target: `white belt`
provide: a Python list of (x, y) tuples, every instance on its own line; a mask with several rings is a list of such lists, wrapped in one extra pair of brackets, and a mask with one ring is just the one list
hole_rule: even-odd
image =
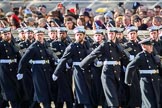
[(104, 61), (104, 65), (121, 65), (120, 61)]
[(80, 65), (81, 62), (73, 62), (73, 65), (77, 66)]
[(17, 59), (0, 59), (0, 63), (16, 63), (17, 61)]
[(140, 70), (138, 71), (142, 74), (156, 74), (160, 72), (157, 70)]
[(49, 60), (32, 60), (32, 64), (49, 64)]

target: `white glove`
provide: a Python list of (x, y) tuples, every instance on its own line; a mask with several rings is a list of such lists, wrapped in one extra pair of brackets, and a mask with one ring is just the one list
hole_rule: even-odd
[(56, 64), (57, 66), (60, 61), (60, 59), (56, 59), (58, 60), (55, 62), (55, 66)]
[(52, 76), (53, 81), (56, 81), (58, 78), (54, 73)]
[(128, 86), (132, 86), (132, 84), (127, 84)]
[(28, 61), (30, 62), (28, 63), (33, 64), (33, 61), (31, 60)]
[(130, 57), (129, 61), (131, 61), (135, 58), (134, 55), (130, 55)]
[(66, 64), (66, 68), (69, 69), (71, 68), (68, 64), (67, 62)]
[(17, 78), (17, 80), (21, 80), (23, 78), (23, 74), (18, 73), (16, 76)]
[(132, 86), (132, 84), (131, 83), (123, 82), (128, 86)]
[(97, 61), (97, 63), (95, 63), (96, 68), (97, 67), (101, 67), (103, 64), (103, 62), (101, 61)]

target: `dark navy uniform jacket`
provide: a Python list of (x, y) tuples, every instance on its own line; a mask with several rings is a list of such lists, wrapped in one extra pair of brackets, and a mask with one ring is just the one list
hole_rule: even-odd
[[(62, 66), (63, 70), (62, 68), (63, 71), (60, 76), (58, 80), (57, 79), (58, 87), (58, 91), (57, 100), (58, 102), (62, 102), (66, 101), (69, 102), (73, 102), (74, 98), (73, 100), (72, 84), (72, 71), (69, 67), (69, 69), (66, 68), (66, 65)], [(55, 40), (57, 41), (53, 41), (51, 44), (51, 46), (53, 50), (58, 58), (58, 59), (62, 59), (61, 58), (66, 48), (70, 43), (70, 42), (66, 40), (67, 41)], [(70, 66), (69, 63), (68, 65)]]
[[(89, 96), (90, 94), (88, 90), (86, 79), (87, 74), (83, 73), (79, 66), (74, 64), (75, 63), (80, 63), (81, 61), (82, 60), (87, 56), (89, 52), (88, 53), (88, 49), (85, 44), (86, 43), (82, 44), (75, 42), (76, 43), (71, 43), (66, 49), (62, 57), (61, 58), (61, 59), (54, 72), (55, 75), (57, 76), (61, 75), (61, 74), (64, 70), (65, 69), (61, 67), (64, 66), (66, 64), (67, 60), (72, 59), (73, 65), (74, 63), (73, 67), (74, 71), (73, 70), (74, 81), (75, 93), (77, 101), (77, 103), (82, 104), (88, 104), (92, 103), (90, 101), (90, 96)], [(59, 77), (58, 78), (59, 80)]]
[(48, 50), (45, 44), (46, 43), (42, 44), (38, 41), (35, 41), (34, 43), (29, 46), (29, 48), (28, 48), (20, 61), (18, 71), (18, 73), (25, 73), (25, 71), (28, 65), (29, 61), (43, 60), (50, 61), (43, 64), (35, 64), (33, 63), (31, 67), (33, 80), (34, 88), (34, 100), (40, 102), (50, 102), (53, 98), (55, 91), (51, 91), (51, 86), (52, 76), (51, 78), (52, 73), (51, 73), (54, 69), (53, 70), (55, 59), (49, 49)]
[[(154, 49), (154, 53), (159, 55), (162, 56), (162, 41), (160, 40), (156, 41), (153, 41), (154, 45), (153, 43)], [(162, 76), (160, 79), (160, 93), (161, 91), (160, 96), (160, 103), (162, 107)], [(162, 72), (161, 68), (159, 71), (161, 71), (161, 74)]]
[[(97, 106), (99, 105), (103, 105), (105, 101), (104, 99), (103, 86), (102, 88), (101, 77), (102, 69), (103, 65), (98, 65), (97, 62), (101, 62), (103, 61), (103, 57), (101, 56), (98, 57), (98, 58), (94, 60), (94, 61), (91, 65), (92, 79), (92, 83), (91, 87), (92, 85), (92, 91), (91, 89), (92, 94), (93, 104)], [(100, 44), (98, 42), (94, 42), (92, 46), (92, 48), (93, 50), (99, 46)]]
[(123, 44), (129, 41), (124, 37), (120, 40), (118, 39), (119, 42)]
[[(159, 76), (157, 72), (155, 71), (155, 73), (151, 74), (142, 73), (140, 72), (141, 75), (140, 84), (142, 96), (142, 108), (158, 108), (159, 100), (160, 96), (159, 83)], [(144, 72), (148, 72), (148, 70), (158, 70), (159, 69), (159, 65), (154, 58), (154, 54), (153, 53), (149, 53), (145, 51), (143, 51), (138, 54), (137, 55), (134, 60), (129, 63), (126, 70), (125, 83), (127, 84), (131, 84), (132, 82), (133, 76), (138, 68), (139, 72), (141, 70), (147, 70)]]
[[(120, 78), (121, 66), (119, 62), (123, 56), (123, 52), (119, 49), (119, 44), (117, 43), (113, 43), (112, 41), (108, 41), (106, 42), (105, 42), (100, 45), (94, 50), (81, 62), (80, 67), (82, 68), (86, 68), (88, 65), (90, 63), (97, 57), (100, 55), (104, 56), (103, 57), (103, 63), (105, 60), (105, 64), (103, 66), (101, 77), (102, 84), (105, 96), (108, 106), (114, 106), (118, 107), (119, 105), (118, 94), (118, 90)], [(117, 64), (113, 65), (107, 64), (108, 61), (110, 64), (110, 61), (113, 61)]]
[(126, 43), (126, 48), (130, 48), (129, 47), (133, 49), (129, 51), (130, 53), (131, 54), (136, 55), (142, 50), (140, 44), (137, 43), (139, 42), (129, 41)]
[[(129, 106), (134, 107), (140, 107), (141, 105), (142, 100), (141, 99), (141, 94), (139, 82), (140, 80), (140, 75), (138, 71), (138, 69), (134, 76), (133, 81), (133, 83), (131, 87), (127, 87), (124, 89), (126, 90), (126, 88), (128, 89), (129, 90), (125, 92), (127, 92), (128, 96), (126, 97), (127, 99), (128, 102), (129, 100)], [(141, 45), (137, 43), (139, 42), (137, 41), (138, 42), (131, 41), (127, 41), (129, 42), (125, 43), (126, 49), (128, 49), (129, 52), (132, 57), (135, 57), (138, 53), (142, 51)], [(130, 61), (126, 61), (123, 63), (125, 66), (126, 67)], [(123, 76), (123, 81), (122, 79), (124, 85), (125, 85), (124, 82), (124, 78)], [(124, 75), (125, 77), (125, 73), (124, 71)], [(130, 93), (128, 94), (129, 91)]]
[[(30, 102), (33, 98), (34, 93), (34, 89), (32, 77), (31, 66), (31, 64), (25, 64), (27, 65), (26, 68), (27, 66), (26, 70), (23, 71), (25, 72), (22, 80), (24, 88), (24, 91), (26, 95), (26, 99), (30, 100)], [(20, 51), (19, 51), (21, 54), (22, 56), (24, 54), (26, 50), (35, 40), (30, 41), (30, 40), (27, 39), (27, 40), (20, 42), (18, 45), (20, 49)]]
[(57, 41), (55, 40), (53, 40), (49, 38), (49, 39), (46, 40), (46, 43), (49, 48), (50, 46), (50, 45), (53, 41)]
[(66, 48), (71, 42), (72, 41), (66, 41), (68, 40), (63, 41), (59, 40), (54, 40), (56, 41), (51, 42), (50, 46), (51, 46), (53, 51), (54, 51), (58, 58), (61, 58)]
[(155, 49), (154, 48), (154, 53), (157, 53), (158, 55), (162, 56), (162, 43), (159, 41), (153, 41), (153, 45)]
[[(18, 63), (21, 57), (18, 51), (12, 42), (10, 43), (7, 42), (2, 40), (0, 43), (0, 62), (1, 60), (0, 67), (0, 83), (2, 95), (5, 100), (16, 101), (19, 99), (21, 99), (20, 94), (20, 87), (16, 77), (17, 73)], [(8, 60), (16, 60), (15, 62), (7, 63), (2, 63), (2, 60), (5, 60), (3, 59)]]
[(28, 48), (34, 41), (34, 39), (31, 43), (31, 41), (27, 39), (27, 40), (20, 42), (19, 45), (21, 49)]
[(21, 55), (23, 55), (28, 47), (35, 41), (33, 40), (31, 41), (27, 39), (27, 40), (21, 42), (17, 45), (20, 47), (20, 51)]

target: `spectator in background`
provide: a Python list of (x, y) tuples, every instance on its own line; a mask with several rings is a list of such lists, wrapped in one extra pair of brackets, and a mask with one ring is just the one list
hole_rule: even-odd
[(30, 17), (28, 17), (26, 21), (26, 26), (33, 27), (35, 27), (35, 22), (34, 18)]
[(122, 11), (122, 12), (126, 12), (125, 11), (124, 3), (123, 2), (119, 2), (118, 5), (118, 9)]
[(11, 16), (14, 15), (14, 12), (7, 12), (6, 15), (7, 21), (10, 25), (11, 21)]
[(52, 15), (54, 20), (59, 26), (63, 25), (63, 21), (64, 22), (61, 15), (60, 11), (56, 10), (54, 10), (53, 12), (52, 10)]
[[(57, 27), (60, 26), (60, 23), (56, 24), (56, 21), (59, 22), (59, 20), (55, 20), (55, 16), (54, 18), (53, 13), (53, 11), (49, 11), (46, 18), (49, 25), (49, 26), (53, 27)], [(56, 19), (60, 19), (58, 18), (56, 18)]]
[(47, 14), (47, 7), (44, 5), (40, 5), (39, 4), (38, 9), (42, 14), (45, 18)]
[(59, 26), (55, 21), (54, 19), (50, 19), (52, 20), (48, 22), (49, 26), (52, 27), (59, 27)]
[(147, 17), (147, 12), (148, 8), (145, 6), (141, 5), (137, 10), (137, 12), (136, 12), (142, 20), (142, 18), (145, 18)]
[(133, 16), (132, 17), (132, 25), (133, 25), (139, 29), (137, 30), (147, 30), (147, 26), (148, 27), (146, 24), (142, 24), (142, 20), (139, 16), (135, 15)]
[(114, 11), (114, 19), (115, 19), (120, 16), (123, 16), (125, 14), (123, 12), (119, 11)]
[(21, 28), (21, 24), (24, 23), (24, 17), (20, 15), (18, 15), (20, 26)]
[(152, 19), (155, 15), (155, 13), (153, 9), (148, 9), (147, 13), (147, 17), (150, 17)]
[(38, 26), (39, 28), (43, 28), (47, 29), (47, 24), (46, 26), (47, 20), (44, 18), (42, 18), (38, 20)]
[(152, 25), (152, 19), (149, 17), (145, 18), (143, 18), (142, 21), (142, 23), (147, 25), (149, 27), (153, 26)]
[(129, 16), (125, 15), (123, 17), (123, 24), (124, 28), (126, 28), (132, 26), (131, 22), (131, 18)]
[(147, 11), (140, 11), (139, 13), (139, 17), (142, 19), (147, 17)]
[(57, 7), (57, 11), (58, 9), (63, 16), (65, 13), (66, 8), (65, 7), (63, 4), (58, 4)]
[(32, 14), (32, 19), (33, 17), (35, 21), (38, 21), (39, 19), (37, 14), (33, 13)]
[[(84, 26), (85, 27), (85, 22), (84, 18), (78, 18), (77, 21), (76, 25), (79, 26)], [(85, 29), (86, 29), (87, 28), (85, 28)]]
[(160, 15), (161, 6), (160, 5), (156, 5), (154, 8), (155, 14), (156, 16)]
[(67, 18), (66, 20), (65, 18), (65, 23), (64, 23), (66, 28), (69, 30), (73, 30), (75, 28), (73, 20), (71, 18)]
[(142, 5), (140, 5), (137, 10), (137, 14), (139, 14), (139, 12), (147, 12), (148, 8), (146, 6)]
[(160, 15), (162, 18), (162, 8), (160, 11)]
[(94, 17), (93, 30), (98, 29), (106, 29), (106, 24), (105, 23), (104, 16), (102, 15), (98, 15)]
[(133, 13), (135, 14), (138, 8), (141, 4), (138, 2), (134, 2), (132, 8), (134, 11)]
[(73, 8), (72, 10), (67, 10), (64, 15), (64, 22), (65, 24), (65, 20), (70, 19), (68, 18), (72, 19), (72, 20), (75, 24), (76, 22), (77, 17), (73, 11), (72, 13)]
[(17, 17), (19, 14), (19, 7), (14, 7), (12, 10), (15, 14)]
[(152, 25), (156, 26), (160, 26), (162, 23), (162, 18), (160, 16), (156, 16), (154, 17), (153, 17), (152, 21)]
[(115, 27), (120, 27), (118, 28), (123, 27), (123, 21), (122, 23), (123, 19), (123, 16), (118, 16), (115, 20)]
[(113, 13), (111, 11), (107, 11), (105, 15), (104, 16), (105, 20), (105, 24), (110, 27), (111, 27), (115, 26), (114, 17)]
[(28, 17), (32, 17), (32, 14), (36, 14), (36, 12), (33, 13), (30, 9), (27, 8), (23, 10), (23, 13), (24, 19), (25, 21)]
[(85, 26), (87, 29), (91, 29), (92, 31), (92, 24), (91, 17), (88, 12), (86, 12), (78, 14), (81, 15), (78, 17), (83, 18), (85, 19)]
[(13, 12), (9, 12), (6, 14), (7, 20), (12, 30), (13, 29), (14, 30), (20, 27), (19, 19), (17, 15)]
[(133, 14), (133, 11), (130, 9), (126, 9), (125, 11), (125, 15), (129, 16), (130, 18)]
[(66, 10), (65, 6), (61, 3), (58, 3), (57, 8), (57, 9), (60, 13), (60, 20), (63, 24), (64, 20), (64, 15)]

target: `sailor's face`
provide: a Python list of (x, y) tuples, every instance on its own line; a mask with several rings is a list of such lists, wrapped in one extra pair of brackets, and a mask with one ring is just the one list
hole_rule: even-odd
[(85, 35), (86, 34), (80, 33), (76, 33), (75, 36), (76, 41), (79, 42), (80, 42), (84, 41)]
[(2, 35), (2, 39), (6, 41), (10, 41), (11, 39), (11, 32), (7, 32), (0, 34)]

